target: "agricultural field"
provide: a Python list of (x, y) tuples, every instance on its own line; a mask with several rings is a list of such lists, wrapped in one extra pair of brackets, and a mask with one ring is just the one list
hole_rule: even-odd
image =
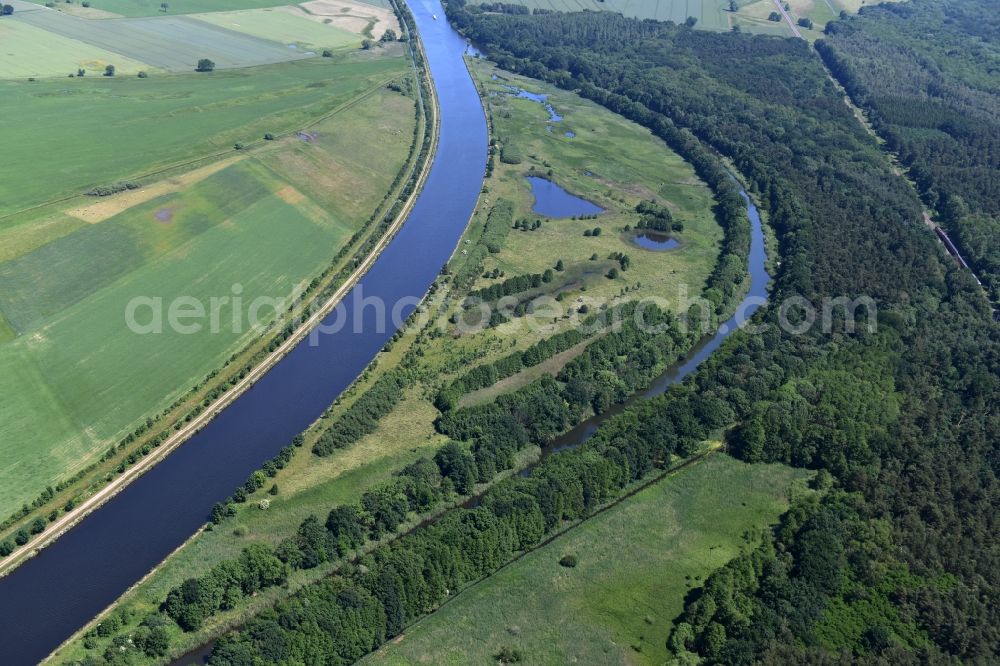
[[(200, 57), (213, 60), (217, 69), (248, 67), (309, 57), (307, 53), (289, 47), (285, 44), (218, 27), (206, 22), (180, 16), (169, 16), (135, 19), (90, 20), (40, 7), (33, 10), (16, 12), (11, 18), (64, 37), (113, 52), (164, 70), (177, 72), (194, 70)], [(338, 31), (331, 29), (331, 40), (342, 39)], [(303, 29), (312, 28), (311, 22), (303, 21)]]
[[(779, 23), (768, 20), (769, 15), (777, 9), (773, 0), (737, 0), (737, 12), (730, 11), (730, 0), (517, 0), (514, 4), (521, 4), (530, 8), (565, 12), (582, 11), (609, 11), (640, 19), (650, 19), (683, 23), (689, 16), (697, 19), (696, 29), (727, 31), (736, 27), (745, 32), (785, 37), (791, 37), (792, 33), (783, 18)], [(878, 4), (879, 0), (782, 0), (793, 19), (808, 18), (814, 22), (813, 30), (799, 28), (803, 36), (811, 40), (819, 38), (826, 22), (836, 19), (841, 11), (856, 13), (862, 6)], [(470, 3), (483, 4), (492, 0), (470, 0)]]
[[(707, 576), (749, 545), (744, 536), (773, 524), (789, 505), (790, 493), (809, 492), (804, 484), (811, 473), (778, 465), (749, 465), (717, 453), (645, 489), (560, 536), (469, 589), (362, 661), (365, 665), (490, 663), (504, 647), (519, 651), (525, 663), (554, 664), (664, 664), (669, 656), (666, 645), (673, 619), (682, 612), (685, 596)], [(558, 564), (566, 554), (576, 556), (578, 563), (573, 569)]]
[[(286, 6), (294, 4), (287, 1), (277, 0), (168, 0), (168, 8), (165, 13), (161, 5), (164, 0), (91, 0), (91, 7), (121, 17), (146, 17), (168, 15), (178, 15), (242, 10)], [(358, 8), (358, 12), (364, 12), (368, 6), (390, 11), (391, 6), (388, 0), (335, 0)], [(27, 4), (26, 0), (13, 0), (17, 2)], [(40, 6), (45, 2), (37, 2)]]
[[(180, 294), (202, 300), (229, 295), (238, 283), (247, 304), (259, 296), (285, 299), (325, 267), (375, 210), (408, 157), (414, 129), (414, 99), (384, 87), (387, 81), (411, 75), (400, 49), (375, 54), (350, 55), (235, 72), (112, 81), (77, 79), (75, 94), (59, 95), (62, 84), (4, 82), (1, 101), (42, 134), (19, 133), (6, 144), (12, 167), (3, 184), (5, 205), (22, 209), (54, 195), (54, 184), (76, 194), (91, 185), (114, 183), (174, 163), (220, 152), (217, 159), (143, 178), (139, 188), (108, 198), (78, 197), (0, 219), (0, 392), (6, 399), (0, 414), (0, 455), (8, 463), (0, 473), (0, 514), (5, 516), (53, 482), (88, 464), (146, 415), (157, 413), (259, 333), (247, 324), (186, 335), (166, 328), (163, 334), (136, 335), (127, 328), (122, 315), (132, 297), (162, 298), (165, 304)], [(233, 151), (233, 142), (259, 143), (255, 150)], [(116, 131), (100, 132), (94, 118), (104, 118)], [(275, 141), (259, 141), (265, 130), (276, 133)], [(309, 125), (307, 134), (280, 133)], [(199, 123), (190, 123), (191, 113), (200, 113)]]
[(107, 65), (114, 64), (121, 75), (133, 76), (140, 71), (154, 72), (155, 68), (147, 63), (126, 57), (118, 53), (48, 31), (19, 20), (2, 20), (0, 24), (0, 42), (3, 46), (0, 55), (0, 79), (25, 79), (30, 77), (65, 76), (82, 68), (94, 73), (103, 72)]
[[(5, 177), (0, 185), (0, 251), (9, 251), (10, 235), (32, 234), (19, 228), (23, 220), (11, 213), (119, 181), (157, 179), (150, 173), (212, 155), (228, 155), (235, 142), (253, 142), (269, 131), (276, 134), (296, 128), (403, 74), (406, 68), (401, 49), (376, 53), (351, 53), (335, 58), (324, 58), (241, 70), (144, 79), (90, 76), (84, 78), (37, 81), (0, 81), (0, 116), (6, 124), (17, 118), (17, 137), (9, 137), (4, 145)], [(31, 227), (39, 224), (40, 214), (30, 214)]]
[(193, 15), (196, 19), (222, 28), (281, 43), (304, 52), (326, 49), (337, 49), (360, 46), (362, 39), (360, 35), (319, 21), (311, 20), (308, 14), (302, 11), (288, 11), (293, 8), (282, 7), (226, 12), (217, 12)]

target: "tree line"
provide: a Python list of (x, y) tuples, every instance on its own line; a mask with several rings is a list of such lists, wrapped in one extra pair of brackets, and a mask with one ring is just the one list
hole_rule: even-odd
[(996, 233), (1000, 217), (1000, 73), (993, 64), (1000, 55), (1000, 22), (991, 7), (969, 0), (920, 0), (904, 4), (867, 7), (857, 16), (828, 23), (824, 39), (815, 46), (832, 72), (866, 114), (878, 133), (906, 167), (927, 205), (947, 229), (970, 264), (990, 290), (994, 301), (1000, 297), (1000, 240)]

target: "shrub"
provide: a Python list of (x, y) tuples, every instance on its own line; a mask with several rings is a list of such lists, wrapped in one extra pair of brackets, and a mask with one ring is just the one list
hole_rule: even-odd
[(578, 561), (575, 555), (568, 554), (564, 556), (559, 560), (559, 564), (564, 567), (569, 568), (574, 568), (578, 565)]
[(211, 59), (203, 58), (198, 60), (197, 66), (195, 71), (200, 72), (211, 72), (215, 69), (215, 64)]

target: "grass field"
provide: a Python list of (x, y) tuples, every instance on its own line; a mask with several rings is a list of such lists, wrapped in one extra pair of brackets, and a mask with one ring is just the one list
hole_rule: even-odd
[[(169, 0), (168, 15), (193, 14), (198, 13), (228, 11), (283, 6), (294, 3), (280, 0)], [(127, 17), (138, 17), (159, 16), (164, 14), (161, 8), (161, 0), (92, 0), (92, 7)], [(360, 4), (386, 8), (390, 6), (387, 0), (351, 0)]]
[[(224, 327), (216, 335), (207, 330), (194, 334), (134, 335), (124, 324), (125, 305), (135, 296), (160, 297), (166, 303), (181, 293), (208, 304), (210, 298), (230, 295), (233, 284), (241, 284), (246, 304), (258, 296), (283, 297), (329, 263), (345, 241), (374, 210), (406, 158), (413, 129), (413, 100), (382, 88), (346, 113), (334, 116), (311, 129), (314, 137), (309, 143), (294, 137), (275, 142), (189, 187), (134, 206), (95, 224), (82, 223), (65, 234), (0, 264), (0, 314), (19, 337), (0, 345), (0, 394), (6, 397), (0, 413), (0, 456), (6, 463), (0, 474), (0, 514), (7, 515), (54, 480), (84, 466), (140, 418), (160, 410), (217, 366), (255, 332)], [(378, 74), (403, 71), (404, 63), (397, 59), (391, 69), (377, 65)], [(397, 137), (396, 141), (373, 141), (374, 137)], [(323, 175), (312, 183), (308, 175), (317, 172)]]
[[(701, 29), (727, 31), (738, 25), (743, 32), (788, 37), (793, 35), (785, 21), (775, 22), (767, 20), (770, 13), (777, 10), (772, 0), (739, 0), (737, 13), (729, 11), (729, 0), (604, 0), (519, 0), (515, 3), (535, 8), (567, 12), (578, 11), (607, 11), (621, 13), (628, 17), (683, 23), (689, 16), (699, 19), (695, 27)], [(814, 23), (814, 29), (799, 28), (805, 38), (812, 40), (822, 37), (822, 30), (826, 22), (836, 19), (840, 12), (856, 13), (862, 6), (878, 4), (879, 0), (787, 0), (793, 20), (803, 17), (810, 18)], [(491, 0), (469, 0), (477, 5)]]
[(94, 73), (103, 71), (108, 64), (114, 64), (121, 75), (134, 75), (140, 70), (155, 71), (151, 65), (96, 46), (56, 34), (19, 20), (2, 20), (0, 24), (0, 79), (60, 76), (65, 77), (81, 68)]
[(5, 215), (61, 197), (81, 194), (92, 187), (130, 179), (157, 168), (231, 149), (234, 143), (258, 140), (266, 132), (278, 133), (299, 126), (331, 110), (382, 81), (404, 75), (406, 64), (400, 50), (393, 55), (359, 53), (241, 70), (144, 79), (92, 77), (28, 82), (0, 81), (0, 118), (17, 119), (18, 132), (7, 134), (4, 147), (5, 176), (0, 183), (0, 247), (6, 246), (6, 234), (26, 220), (35, 226), (40, 215), (11, 220)]
[(200, 57), (213, 60), (217, 69), (239, 68), (286, 61), (307, 57), (307, 54), (284, 44), (230, 30), (182, 16), (129, 19), (89, 20), (44, 8), (33, 10), (16, 12), (12, 19), (75, 40), (138, 60), (161, 69), (180, 72), (194, 70)]
[[(647, 489), (553, 541), (460, 595), (435, 613), (405, 631), (403, 636), (362, 661), (366, 664), (495, 664), (495, 655), (505, 646), (521, 651), (525, 664), (664, 664), (667, 660), (666, 642), (673, 618), (681, 612), (685, 595), (708, 574), (735, 556), (745, 544), (743, 533), (772, 524), (788, 506), (789, 488), (802, 487), (809, 473), (776, 465), (750, 466), (718, 454)], [(564, 568), (557, 563), (566, 554), (578, 557), (576, 568)]]
[(268, 8), (230, 12), (218, 12), (195, 15), (192, 17), (219, 27), (288, 45), (294, 44), (298, 50), (321, 50), (325, 48), (333, 49), (360, 46), (362, 39), (360, 35), (334, 26), (311, 20), (304, 15), (296, 15), (282, 8), (273, 9)]

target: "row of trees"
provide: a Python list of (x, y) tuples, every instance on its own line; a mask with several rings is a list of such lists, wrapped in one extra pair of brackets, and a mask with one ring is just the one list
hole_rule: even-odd
[(489, 363), (483, 364), (475, 367), (443, 388), (436, 398), (435, 405), (442, 411), (453, 409), (463, 395), (490, 386), (527, 368), (535, 366), (587, 339), (587, 334), (581, 329), (590, 330), (596, 324), (596, 317), (588, 317), (579, 328), (573, 328), (539, 341), (523, 351), (518, 351)]
[[(669, 398), (668, 410), (630, 412), (618, 417), (581, 449), (549, 456), (527, 477), (513, 477), (491, 488), (476, 507), (455, 509), (436, 522), (427, 525), (342, 567), (336, 575), (305, 589), (247, 623), (238, 633), (229, 634), (218, 641), (208, 662), (216, 666), (244, 663), (351, 663), (403, 631), (406, 626), (475, 581), (496, 571), (517, 553), (532, 548), (567, 521), (583, 518), (655, 468), (667, 465), (676, 452), (688, 452), (707, 432), (695, 413), (710, 413), (693, 394), (680, 390)], [(471, 476), (475, 464), (464, 448), (452, 442), (434, 457), (437, 474), (453, 479)], [(328, 533), (355, 543), (357, 520), (364, 510), (349, 506), (335, 508), (327, 522)], [(647, 438), (646, 417), (654, 419), (660, 436)], [(664, 419), (683, 422), (677, 427), (664, 428)], [(436, 470), (424, 461), (428, 475)]]

